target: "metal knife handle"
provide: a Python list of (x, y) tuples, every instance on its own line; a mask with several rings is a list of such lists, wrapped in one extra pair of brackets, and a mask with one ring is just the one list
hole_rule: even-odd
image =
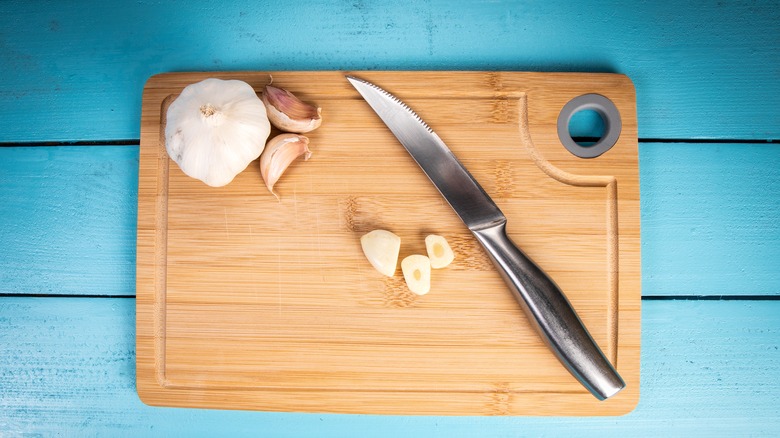
[(506, 234), (506, 220), (497, 225), (471, 231), (485, 249), (518, 301), (545, 341), (561, 362), (594, 396), (601, 400), (611, 397), (625, 387), (625, 383), (595, 342), (565, 296), (549, 276), (545, 273), (516, 246)]

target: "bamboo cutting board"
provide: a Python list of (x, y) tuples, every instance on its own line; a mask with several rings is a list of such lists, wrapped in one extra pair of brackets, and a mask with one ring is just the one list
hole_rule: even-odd
[[(256, 161), (224, 188), (212, 188), (187, 176), (167, 157), (162, 133), (167, 105), (189, 84), (211, 77), (245, 80), (259, 92), (269, 80), (269, 72), (171, 73), (152, 77), (144, 88), (141, 127), (137, 261), (137, 388), (142, 401), (151, 405), (279, 411), (446, 415), (616, 415), (631, 412), (639, 397), (640, 333), (640, 230), (635, 91), (628, 77), (611, 74), (488, 72), (352, 72), (402, 98), (435, 130), (507, 215), (509, 236), (558, 283), (593, 336), (627, 382), (626, 390), (600, 403), (567, 372), (541, 340), (478, 244), (402, 147), (340, 72), (273, 72), (273, 82), (322, 107), (323, 125), (310, 134), (312, 159), (294, 163), (276, 185), (279, 201), (266, 190)], [(372, 268), (362, 254), (359, 237), (375, 228), (389, 229), (402, 238), (400, 259), (413, 253), (425, 254), (424, 237), (432, 232), (447, 237), (457, 257), (449, 267), (433, 271), (431, 293), (418, 297), (407, 290), (399, 268), (394, 278), (384, 277)], [(556, 130), (557, 116), (567, 101), (586, 93), (600, 93), (615, 102), (623, 124), (616, 146), (597, 158), (579, 159), (562, 146)]]

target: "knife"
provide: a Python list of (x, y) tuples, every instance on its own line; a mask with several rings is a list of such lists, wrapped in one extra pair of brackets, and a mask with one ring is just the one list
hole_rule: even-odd
[(599, 400), (604, 400), (616, 394), (625, 387), (625, 383), (593, 339), (564, 294), (551, 278), (517, 247), (506, 233), (507, 219), (493, 201), (434, 131), (405, 103), (385, 90), (367, 81), (347, 75), (350, 82), (406, 149), (483, 247), (513, 294), (547, 345), (574, 377)]

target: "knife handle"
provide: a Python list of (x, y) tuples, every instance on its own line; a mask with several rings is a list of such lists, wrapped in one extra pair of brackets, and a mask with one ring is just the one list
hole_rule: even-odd
[(511, 240), (506, 233), (506, 220), (496, 225), (471, 231), (485, 249), (515, 297), (544, 340), (560, 361), (597, 399), (603, 400), (613, 396), (625, 387), (625, 383), (595, 342), (563, 293), (548, 275), (520, 250)]

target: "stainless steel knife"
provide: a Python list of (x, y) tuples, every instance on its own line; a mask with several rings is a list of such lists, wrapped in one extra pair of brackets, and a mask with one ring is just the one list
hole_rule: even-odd
[(600, 401), (616, 394), (625, 387), (625, 383), (592, 338), (566, 297), (552, 279), (520, 250), (506, 234), (506, 217), (440, 138), (419, 116), (402, 101), (376, 85), (352, 76), (346, 77), (402, 144), (484, 248), (517, 300), (548, 346), (566, 368)]

